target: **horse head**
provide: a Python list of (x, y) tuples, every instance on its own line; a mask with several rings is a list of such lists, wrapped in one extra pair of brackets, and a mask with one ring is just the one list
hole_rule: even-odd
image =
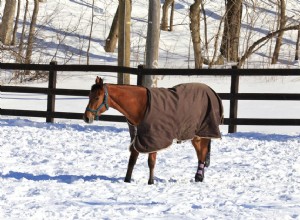
[(101, 78), (97, 76), (94, 86), (93, 84), (89, 95), (89, 102), (86, 108), (83, 119), (87, 123), (91, 123), (95, 120), (93, 119), (99, 120), (100, 115), (104, 112), (109, 109), (108, 102), (108, 94), (106, 86)]

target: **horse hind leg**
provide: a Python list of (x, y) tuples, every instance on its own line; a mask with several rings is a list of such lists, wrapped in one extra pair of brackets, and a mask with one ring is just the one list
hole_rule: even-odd
[[(210, 139), (205, 138), (195, 137), (196, 138), (192, 139), (192, 143), (196, 151), (197, 156), (198, 160), (198, 164), (197, 171), (195, 175), (195, 182), (202, 182), (204, 179), (204, 168), (208, 166), (210, 162), (209, 154), (210, 143)], [(206, 165), (206, 162), (208, 162), (208, 165)]]
[(130, 152), (131, 152), (128, 164), (127, 172), (125, 177), (124, 182), (128, 182), (129, 183), (131, 182), (131, 178), (134, 167), (136, 163), (137, 159), (139, 155), (139, 152), (137, 151), (136, 150), (133, 146), (132, 144), (130, 147)]
[(205, 159), (205, 167), (209, 167), (210, 163), (211, 149), (211, 140), (209, 139), (207, 150), (207, 153)]
[(155, 152), (151, 153), (149, 153), (148, 158), (149, 175), (149, 177), (148, 184), (150, 185), (154, 184), (154, 170), (156, 162), (156, 159), (157, 153)]

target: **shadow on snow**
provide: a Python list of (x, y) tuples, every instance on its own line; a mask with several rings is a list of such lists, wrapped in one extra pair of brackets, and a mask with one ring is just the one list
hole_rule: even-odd
[(18, 172), (10, 171), (9, 173), (4, 175), (0, 173), (0, 177), (5, 179), (9, 178), (13, 178), (18, 180), (25, 179), (35, 181), (55, 181), (64, 183), (71, 184), (76, 181), (81, 180), (86, 181), (90, 181), (103, 180), (107, 181), (116, 182), (123, 181), (124, 178), (113, 178), (101, 175), (80, 176), (74, 175), (66, 175), (50, 176), (45, 174), (41, 175), (35, 175), (27, 173)]
[(112, 126), (106, 126), (90, 125), (70, 124), (59, 123), (55, 123), (37, 122), (26, 119), (0, 119), (0, 127), (4, 126), (19, 127), (32, 127), (44, 129), (49, 129), (53, 130), (54, 129), (58, 130), (71, 129), (75, 131), (83, 132), (90, 131), (94, 131), (99, 132), (103, 131), (117, 133), (125, 132), (129, 132), (127, 128), (119, 128)]

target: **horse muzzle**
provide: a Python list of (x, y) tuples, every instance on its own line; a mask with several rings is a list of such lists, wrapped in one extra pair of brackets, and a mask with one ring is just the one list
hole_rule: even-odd
[(84, 121), (89, 124), (93, 123), (94, 119), (93, 117), (88, 117), (85, 115), (84, 114), (83, 119)]

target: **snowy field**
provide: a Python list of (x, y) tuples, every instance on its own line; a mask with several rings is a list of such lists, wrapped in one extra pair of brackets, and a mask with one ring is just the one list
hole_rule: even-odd
[[(300, 219), (300, 128), (295, 126), (238, 126), (238, 133), (227, 134), (227, 126), (221, 126), (222, 140), (213, 140), (212, 147), (211, 166), (205, 171), (205, 179), (203, 183), (194, 183), (194, 176), (197, 166), (196, 153), (190, 142), (183, 142), (158, 153), (154, 185), (147, 185), (148, 177), (147, 155), (141, 155), (133, 172), (133, 181), (129, 184), (123, 182), (129, 157), (129, 135), (127, 125), (123, 123), (96, 122), (89, 126), (82, 121), (57, 119), (53, 124), (44, 123), (45, 119), (37, 118), (11, 117), (0, 115), (0, 220), (21, 220), (110, 219), (229, 219)], [(85, 64), (85, 54), (90, 21), (91, 1), (73, 0), (55, 0), (40, 4), (39, 30), (36, 41), (45, 47), (34, 55), (46, 63), (53, 58), (61, 65), (67, 60), (71, 63)], [(177, 0), (175, 6), (175, 32), (161, 32), (160, 56), (159, 67), (178, 68), (187, 68), (192, 62), (188, 61), (189, 35), (187, 9), (193, 1)], [(94, 10), (96, 18), (91, 46), (91, 63), (116, 65), (116, 53), (110, 54), (104, 52), (103, 47), (118, 1), (110, 1), (98, 0)], [(240, 101), (238, 116), (244, 118), (299, 118), (300, 103), (295, 101)], [(240, 82), (240, 92), (277, 93), (300, 93), (300, 77), (241, 77)], [(132, 55), (131, 66), (135, 67), (140, 64), (143, 52), (144, 35), (146, 31), (147, 7), (143, 1), (133, 1), (132, 42)], [(253, 55), (247, 65), (265, 68), (299, 68), (299, 63), (292, 61), (296, 31), (286, 34), (283, 43), (284, 52), (280, 57), (279, 64), (270, 67), (266, 58), (271, 47), (267, 44)], [(46, 110), (46, 96), (39, 94), (2, 93), (0, 95), (0, 107), (6, 109)], [(57, 88), (90, 89), (97, 75), (103, 76), (108, 83), (116, 83), (116, 74), (100, 73), (68, 73), (59, 73)], [(202, 82), (208, 84), (217, 92), (227, 93), (230, 89), (230, 77), (172, 77), (166, 76), (158, 81), (158, 87), (168, 87), (184, 82)], [(276, 9), (270, 6), (271, 1), (258, 1), (257, 13), (262, 16), (264, 20), (257, 17), (253, 37), (257, 38), (265, 35), (271, 22), (275, 20)], [(88, 99), (84, 97), (56, 96), (56, 110), (66, 112), (84, 112)], [(207, 6), (209, 28), (210, 37), (215, 33), (224, 4), (219, 1), (208, 1)], [(299, 13), (299, 0), (294, 0), (287, 3), (289, 17), (295, 19)], [(11, 72), (1, 70), (0, 82), (7, 86)], [(22, 86), (46, 87), (47, 82), (28, 82)], [(229, 113), (229, 101), (223, 101), (226, 118)], [(247, 37), (248, 24), (243, 24), (243, 40)], [(106, 114), (118, 114), (115, 110), (111, 109)], [(30, 1), (31, 9), (34, 2)]]
[(155, 185), (147, 185), (148, 176), (147, 155), (141, 155), (133, 173), (133, 181), (129, 184), (123, 182), (129, 156), (129, 137), (126, 124), (114, 124), (104, 125), (100, 123), (90, 126), (78, 123), (61, 123), (49, 124), (23, 119), (7, 119), (1, 116), (0, 123), (1, 130), (0, 149), (0, 219), (7, 219), (300, 219), (300, 135), (267, 134), (250, 132), (231, 134), (224, 134), (222, 140), (213, 141), (211, 166), (207, 169), (204, 183), (195, 183), (193, 178), (197, 165), (196, 155), (190, 142), (175, 144), (169, 149), (159, 152), (155, 174)]

